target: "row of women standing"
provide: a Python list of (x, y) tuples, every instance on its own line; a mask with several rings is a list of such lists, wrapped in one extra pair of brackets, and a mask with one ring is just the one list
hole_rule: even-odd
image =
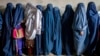
[(37, 5), (36, 7), (29, 3), (27, 3), (26, 7), (25, 5), (25, 9), (22, 5), (23, 4), (17, 4), (15, 8), (12, 3), (8, 3), (6, 8), (4, 14), (1, 14), (0, 12), (0, 28), (1, 32), (0, 47), (0, 55), (5, 56), (13, 56), (15, 55), (22, 56), (23, 52), (24, 53), (30, 56), (33, 54), (38, 56), (42, 54), (44, 55), (48, 55), (49, 53), (53, 53), (56, 55), (62, 55), (63, 52), (66, 52), (63, 54), (68, 55), (86, 55), (90, 56), (99, 55), (98, 53), (100, 52), (99, 43), (100, 42), (99, 39), (99, 16), (95, 6), (94, 2), (90, 2), (88, 5), (87, 10), (86, 12), (83, 2), (78, 4), (76, 9), (75, 12), (73, 10), (71, 5), (67, 5), (64, 12), (63, 16), (61, 17), (59, 8), (57, 7), (53, 7), (53, 5), (52, 4), (48, 4), (46, 9), (42, 8), (44, 7), (40, 5)]

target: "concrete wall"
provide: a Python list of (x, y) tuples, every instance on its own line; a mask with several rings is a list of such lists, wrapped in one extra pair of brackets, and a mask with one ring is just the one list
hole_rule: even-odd
[(100, 10), (100, 0), (0, 0), (0, 10), (3, 6), (4, 9), (6, 5), (8, 2), (12, 2), (15, 6), (16, 3), (21, 3), (25, 5), (25, 4), (29, 2), (35, 5), (39, 4), (45, 6), (49, 3), (51, 3), (55, 6), (59, 7), (62, 14), (64, 10), (66, 5), (69, 4), (71, 4), (73, 7), (75, 9), (78, 3), (81, 2), (85, 4), (85, 8), (87, 6), (88, 2), (93, 1), (94, 1), (96, 5), (98, 10)]

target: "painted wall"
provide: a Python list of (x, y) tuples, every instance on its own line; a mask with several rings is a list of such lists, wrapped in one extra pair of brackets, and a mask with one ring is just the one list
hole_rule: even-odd
[(96, 5), (98, 10), (100, 10), (100, 0), (0, 0), (0, 9), (5, 8), (5, 7), (8, 2), (12, 2), (15, 6), (16, 3), (22, 3), (24, 5), (29, 2), (35, 5), (39, 4), (45, 6), (49, 3), (51, 3), (55, 6), (59, 7), (61, 12), (63, 13), (64, 10), (66, 5), (69, 4), (71, 4), (73, 6), (74, 10), (79, 2), (83, 2), (85, 4), (85, 8), (87, 6), (88, 2), (93, 1), (94, 1)]

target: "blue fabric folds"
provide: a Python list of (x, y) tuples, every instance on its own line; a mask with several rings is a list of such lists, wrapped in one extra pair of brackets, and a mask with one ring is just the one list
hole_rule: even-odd
[(46, 10), (44, 12), (44, 25), (45, 23), (44, 27), (45, 31), (44, 29), (44, 54), (47, 55), (52, 51), (53, 47), (53, 42), (55, 38), (54, 37), (54, 19), (53, 12), (53, 8), (52, 4), (48, 4)]
[(12, 50), (13, 48), (12, 47), (12, 42), (13, 44), (12, 39), (11, 35), (12, 36), (11, 32), (12, 30), (13, 16), (13, 12), (14, 8), (12, 4), (13, 3), (8, 3), (4, 13), (4, 20), (3, 33), (3, 46), (2, 50), (3, 48), (3, 52), (2, 56), (13, 56), (13, 52)]
[[(12, 25), (13, 23), (12, 30), (15, 29), (16, 28), (17, 29), (20, 25), (22, 28), (22, 22), (24, 18), (24, 9), (22, 5), (23, 4), (18, 3), (17, 5), (16, 3), (16, 6), (13, 17), (13, 21)], [(17, 40), (13, 39), (13, 51), (16, 53), (17, 50), (14, 50), (17, 48), (15, 47), (16, 45), (19, 46), (19, 45), (15, 43), (16, 41)], [(19, 40), (20, 43), (24, 42), (23, 41), (23, 38)], [(21, 55), (23, 54), (21, 52), (23, 51), (21, 50), (20, 54), (18, 52), (18, 55)], [(22, 44), (22, 46), (20, 48), (20, 50), (23, 45), (24, 44)], [(18, 50), (19, 52), (19, 47), (18, 46)], [(12, 31), (12, 32), (13, 32), (14, 31)], [(21, 41), (20, 42), (20, 40), (21, 40)]]
[(61, 32), (61, 18), (60, 11), (58, 7), (54, 7), (53, 9), (54, 21), (54, 39), (55, 37), (53, 44), (53, 48), (52, 52), (57, 55), (61, 55), (62, 53), (62, 45)]
[[(41, 35), (36, 35), (35, 42), (35, 55), (39, 55), (43, 54), (43, 43), (44, 39), (43, 41), (44, 31), (44, 18), (42, 14), (42, 26), (41, 33), (42, 31)], [(42, 12), (43, 15), (43, 7), (40, 5), (35, 6)]]
[(66, 55), (73, 55), (73, 45), (74, 47), (73, 41), (73, 37), (72, 24), (73, 22), (74, 12), (71, 5), (66, 5), (66, 7), (64, 13), (62, 17), (62, 38), (63, 44), (63, 48), (66, 48), (64, 50), (66, 53)]
[(86, 49), (88, 45), (88, 42), (89, 38), (88, 40), (89, 36), (88, 38), (89, 34), (88, 23), (87, 21), (85, 8), (83, 3), (79, 3), (77, 7), (75, 12), (72, 26), (74, 39), (74, 44), (76, 52), (76, 55), (82, 55)]
[(16, 6), (14, 14), (13, 22), (13, 26), (14, 28), (18, 27), (19, 24), (21, 24), (24, 18), (24, 9), (22, 5), (23, 4), (18, 3), (17, 5), (16, 3)]
[(87, 16), (89, 28), (90, 33), (89, 38), (89, 42), (88, 49), (89, 55), (92, 55), (96, 48), (97, 43), (98, 39), (98, 33), (99, 21), (99, 17), (98, 13), (96, 9), (95, 3), (94, 2), (90, 2), (88, 5), (87, 10)]

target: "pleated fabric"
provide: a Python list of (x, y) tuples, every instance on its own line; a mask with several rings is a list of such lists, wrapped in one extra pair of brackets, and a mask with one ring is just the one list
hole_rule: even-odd
[(25, 26), (26, 26), (25, 31), (25, 35), (26, 39), (32, 40), (35, 39), (37, 26), (36, 23), (37, 25), (37, 19), (36, 21), (37, 16), (36, 18), (37, 12), (37, 8), (31, 4), (29, 3), (27, 3), (25, 10), (25, 21), (26, 19)]
[(54, 40), (56, 37), (54, 37), (54, 19), (53, 12), (53, 8), (52, 4), (48, 4), (46, 10), (44, 12), (44, 25), (45, 23), (44, 27), (45, 31), (44, 29), (44, 36), (45, 34), (44, 39), (44, 45), (45, 43), (44, 47), (44, 51), (45, 55), (47, 55), (51, 52), (53, 48), (53, 44)]
[[(98, 56), (100, 56), (100, 25), (99, 23), (99, 27), (98, 36), (98, 41), (96, 47), (96, 49), (94, 53), (95, 54)], [(100, 20), (100, 19), (99, 18), (99, 20)], [(100, 24), (100, 21), (99, 22)]]
[(98, 40), (98, 33), (99, 29), (98, 31), (99, 23), (99, 16), (97, 11), (96, 6), (94, 2), (90, 2), (88, 5), (87, 10), (87, 16), (89, 28), (90, 33), (89, 38), (89, 42), (88, 49), (89, 55), (92, 55), (94, 52), (95, 51)]
[[(42, 12), (30, 3), (29, 3), (26, 5), (26, 8), (25, 8), (25, 19), (26, 19), (26, 23), (25, 23), (26, 29), (25, 30), (26, 39), (29, 40), (28, 43), (29, 45), (28, 46), (32, 47), (32, 44), (34, 49), (34, 43), (33, 42), (37, 43), (35, 45), (36, 45), (36, 51), (35, 52), (36, 54), (34, 54), (38, 56), (40, 53), (41, 46), (40, 46), (41, 44), (40, 44), (40, 40), (41, 40), (41, 28), (42, 28)], [(32, 50), (33, 52), (35, 49)], [(34, 41), (34, 40), (36, 40)], [(30, 41), (31, 40), (31, 41)], [(31, 43), (31, 44), (30, 43)], [(31, 49), (30, 49), (31, 50)], [(30, 52), (31, 52), (31, 51)]]
[(85, 7), (83, 3), (79, 3), (77, 7), (75, 12), (72, 26), (73, 32), (74, 42), (74, 46), (76, 51), (76, 55), (82, 55), (86, 49), (88, 45), (88, 40), (89, 36), (88, 38), (89, 34), (88, 23), (86, 16), (86, 12)]
[(74, 42), (73, 41), (73, 36), (72, 25), (74, 16), (74, 12), (71, 5), (66, 5), (66, 7), (64, 13), (62, 17), (62, 37), (63, 47), (66, 54), (67, 55), (73, 55), (74, 48), (73, 50), (74, 43), (73, 45)]
[(24, 40), (23, 42), (24, 32), (24, 28), (22, 27), (22, 23), (24, 19), (24, 9), (22, 5), (23, 4), (18, 3), (17, 5), (16, 3), (16, 6), (13, 19), (13, 31), (12, 29), (13, 37), (13, 42), (14, 40), (13, 44), (13, 48), (16, 54), (17, 52), (18, 56), (21, 56), (22, 54), (23, 45), (24, 43), (23, 44)]
[(3, 38), (2, 36), (3, 40), (3, 49), (2, 47), (3, 51), (3, 54), (1, 55), (6, 56), (13, 56), (13, 51), (12, 48), (13, 50), (12, 46), (12, 42), (13, 44), (12, 39), (12, 32), (11, 34), (13, 22), (13, 18), (14, 10), (13, 12), (14, 8), (12, 3), (8, 3), (4, 13), (4, 20), (3, 33)]
[(43, 11), (43, 7), (44, 6), (40, 5), (35, 6), (41, 11), (42, 17), (42, 18), (41, 22), (42, 20), (41, 24), (42, 22), (41, 28), (42, 26), (41, 31), (41, 35), (36, 37), (35, 42), (35, 50), (36, 48), (35, 52), (36, 50), (36, 55), (42, 55), (43, 53), (43, 49), (44, 51), (43, 47), (43, 43), (44, 39), (43, 41), (44, 35), (44, 18), (43, 13), (44, 9)]
[(62, 53), (62, 40), (61, 36), (62, 38), (61, 33), (61, 18), (60, 11), (58, 7), (54, 7), (53, 9), (54, 21), (54, 39), (55, 37), (53, 44), (53, 48), (52, 52), (57, 55), (61, 55)]
[(39, 10), (34, 6), (30, 3), (29, 2), (26, 6), (25, 11), (25, 16), (26, 24), (25, 22), (26, 27), (25, 31), (26, 39), (33, 40), (35, 38), (36, 34), (39, 34), (40, 36), (41, 32), (41, 24), (42, 26), (41, 21), (42, 15), (40, 10)]
[(15, 9), (13, 22), (13, 27), (15, 27), (15, 28), (20, 24), (21, 24), (24, 19), (24, 9), (22, 5), (23, 4), (18, 3), (17, 5), (16, 3), (16, 8)]

